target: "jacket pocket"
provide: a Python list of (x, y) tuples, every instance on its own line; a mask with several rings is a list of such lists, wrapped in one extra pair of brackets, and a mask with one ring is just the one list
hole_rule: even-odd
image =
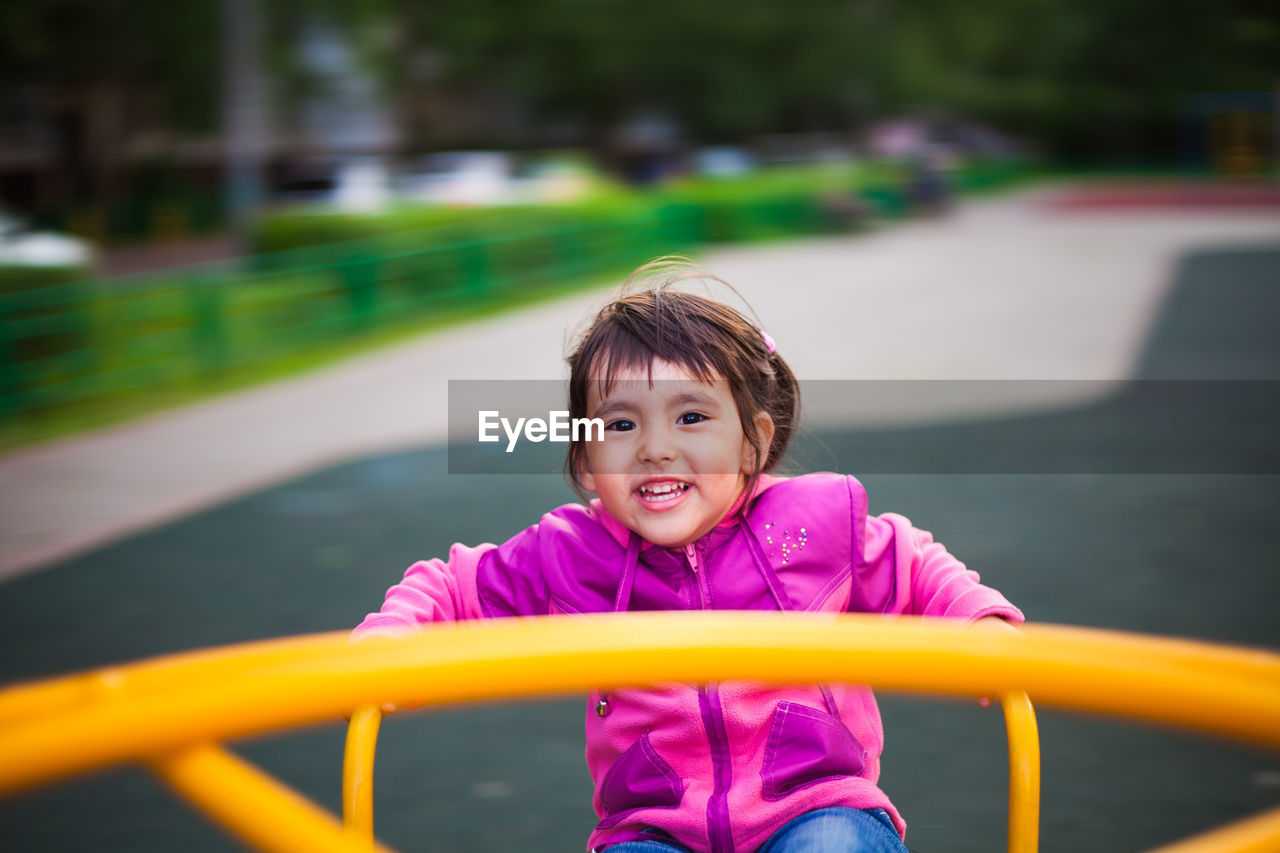
[(601, 786), (601, 801), (607, 818), (613, 818), (625, 812), (641, 808), (661, 808), (678, 806), (683, 798), (684, 786), (676, 772), (653, 750), (647, 733), (619, 757), (608, 771)]
[(763, 778), (763, 796), (770, 800), (780, 799), (799, 789), (831, 777), (860, 775), (866, 763), (866, 751), (840, 720), (822, 711), (790, 701), (780, 702), (774, 713), (761, 774)]

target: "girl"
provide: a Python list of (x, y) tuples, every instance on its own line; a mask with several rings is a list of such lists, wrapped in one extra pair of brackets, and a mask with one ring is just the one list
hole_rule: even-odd
[[(600, 310), (570, 356), (570, 418), (601, 418), (604, 439), (570, 443), (565, 474), (586, 505), (563, 505), (502, 545), (453, 546), (448, 559), (415, 563), (356, 635), (398, 632), (437, 620), (654, 610), (727, 609), (905, 614), (1021, 622), (1023, 614), (899, 514), (868, 515), (865, 491), (853, 477), (824, 473), (788, 478), (773, 476), (795, 427), (799, 403), (796, 380), (769, 336), (725, 304), (674, 288), (680, 281), (713, 277), (680, 261), (656, 287), (630, 292)], [(832, 684), (787, 687), (722, 681), (591, 693), (586, 719), (587, 763), (595, 784), (594, 806), (600, 819), (587, 846), (612, 853), (683, 851), (790, 853), (798, 851), (903, 851), (904, 821), (876, 783), (883, 737), (877, 706), (868, 687)]]

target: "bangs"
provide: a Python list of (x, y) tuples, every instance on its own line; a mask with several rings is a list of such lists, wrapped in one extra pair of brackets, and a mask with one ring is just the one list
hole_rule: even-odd
[(609, 395), (621, 375), (646, 375), (652, 385), (652, 368), (655, 358), (683, 368), (700, 382), (731, 378), (731, 358), (724, 351), (724, 332), (682, 310), (675, 300), (656, 299), (643, 311), (618, 310), (597, 326), (580, 355), (574, 378), (584, 382), (595, 380), (602, 383), (603, 395)]
[(609, 396), (621, 377), (646, 376), (652, 388), (654, 360), (660, 360), (685, 369), (698, 381), (708, 383), (724, 378), (723, 373), (703, 351), (681, 346), (652, 347), (623, 330), (614, 328), (601, 337), (615, 340), (601, 340), (602, 345), (587, 363), (580, 379), (583, 383), (599, 382), (602, 396)]

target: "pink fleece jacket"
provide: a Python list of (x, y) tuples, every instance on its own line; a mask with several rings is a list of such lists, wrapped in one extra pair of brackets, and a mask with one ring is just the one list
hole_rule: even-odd
[[(562, 506), (500, 546), (452, 547), (448, 560), (417, 562), (355, 631), (357, 636), (402, 632), (433, 621), (528, 615), (699, 609), (722, 609), (903, 614), (971, 620), (994, 615), (1019, 624), (1023, 615), (925, 533), (897, 514), (868, 516), (865, 491), (855, 478), (832, 474), (816, 474), (790, 479), (764, 477), (745, 509), (681, 550), (648, 545), (604, 511), (599, 504)], [(787, 821), (807, 811), (834, 805), (886, 809), (902, 834), (906, 824), (877, 784), (883, 733), (875, 698), (866, 686), (837, 684), (778, 686), (732, 681), (701, 685), (674, 684), (590, 694), (586, 716), (587, 764), (595, 783), (594, 805), (600, 820), (587, 845), (592, 848), (644, 838), (669, 838), (696, 851), (752, 852)]]

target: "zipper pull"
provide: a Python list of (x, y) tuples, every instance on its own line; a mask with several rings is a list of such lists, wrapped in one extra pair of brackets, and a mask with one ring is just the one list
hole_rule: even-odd
[(698, 564), (695, 545), (694, 543), (690, 543), (685, 546), (685, 552), (689, 562), (692, 571), (696, 573), (698, 570)]

